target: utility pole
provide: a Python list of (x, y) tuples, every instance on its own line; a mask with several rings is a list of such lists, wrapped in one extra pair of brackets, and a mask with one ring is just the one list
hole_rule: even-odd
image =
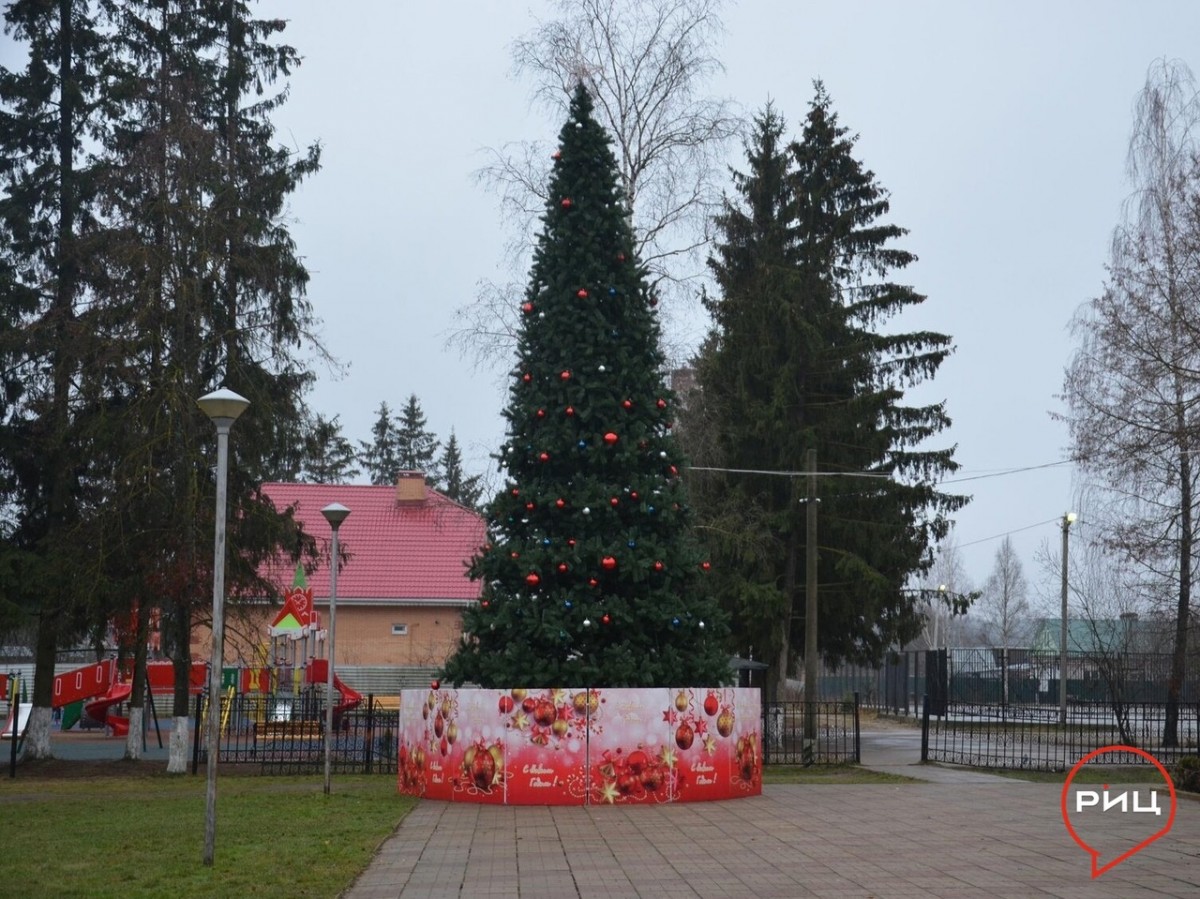
[(817, 480), (816, 476), (817, 454), (815, 449), (808, 449), (806, 456), (806, 467), (808, 474), (806, 541), (805, 634), (805, 705), (804, 736), (805, 740), (816, 740), (816, 704), (819, 698), (818, 635), (817, 541)]

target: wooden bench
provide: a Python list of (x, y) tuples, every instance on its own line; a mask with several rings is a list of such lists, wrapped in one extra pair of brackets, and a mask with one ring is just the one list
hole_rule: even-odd
[(323, 737), (323, 727), (321, 721), (311, 720), (271, 722), (255, 725), (254, 732), (254, 741), (256, 749), (259, 743), (268, 744), (276, 742), (283, 742), (287, 743), (321, 741)]

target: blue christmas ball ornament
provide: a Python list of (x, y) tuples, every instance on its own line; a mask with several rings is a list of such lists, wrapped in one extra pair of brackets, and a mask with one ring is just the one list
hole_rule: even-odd
[(608, 292), (610, 297), (614, 297), (617, 296), (618, 290), (614, 287), (609, 287)]
[(678, 628), (681, 623), (679, 617), (672, 618), (672, 627)]
[(580, 440), (577, 445), (580, 450), (581, 448), (581, 450), (586, 448), (587, 444), (585, 440)]
[(542, 541), (543, 546), (550, 546), (552, 542), (550, 538), (549, 537), (545, 537)]
[(632, 549), (632, 548), (636, 548), (636, 541), (632, 539), (628, 541), (627, 546)]
[(566, 609), (570, 609), (574, 606), (571, 600), (565, 600), (564, 602), (564, 606)]

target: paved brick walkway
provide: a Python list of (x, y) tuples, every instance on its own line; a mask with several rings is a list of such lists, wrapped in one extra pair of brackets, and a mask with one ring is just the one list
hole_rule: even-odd
[(384, 845), (374, 863), (347, 894), (350, 899), (382, 899), (386, 897), (567, 899), (571, 897), (872, 897), (895, 899), (923, 897), (1194, 897), (1200, 894), (1200, 802), (1182, 799), (1171, 833), (1128, 861), (1092, 881), (1087, 856), (1069, 837), (1060, 818), (1058, 784), (995, 783), (826, 786), (766, 786), (763, 796), (744, 800), (651, 807), (509, 808), (422, 802)]

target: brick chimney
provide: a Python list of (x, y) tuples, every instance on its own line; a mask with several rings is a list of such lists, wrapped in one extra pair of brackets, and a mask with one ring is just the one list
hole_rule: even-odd
[(402, 471), (398, 473), (396, 488), (396, 499), (398, 503), (409, 505), (422, 503), (426, 500), (425, 477), (424, 471)]

